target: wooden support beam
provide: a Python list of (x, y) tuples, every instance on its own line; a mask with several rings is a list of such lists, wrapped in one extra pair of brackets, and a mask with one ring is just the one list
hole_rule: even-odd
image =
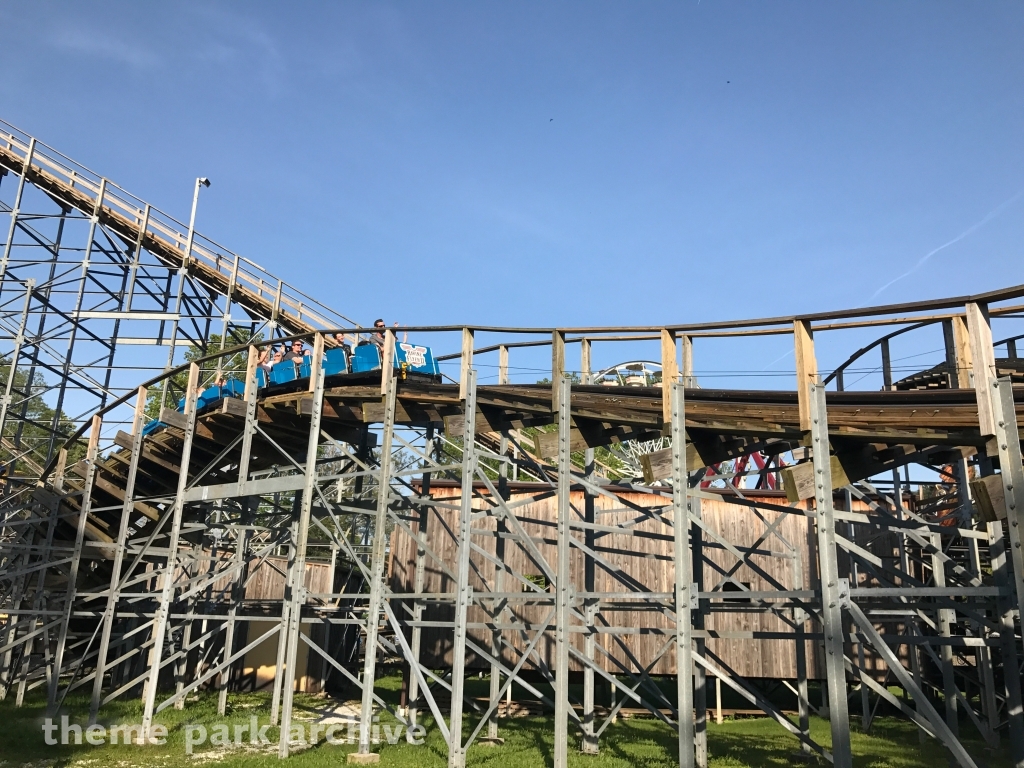
[(988, 523), (1006, 519), (1007, 515), (1003, 479), (1000, 473), (970, 481), (970, 486), (976, 507), (983, 522)]
[(810, 412), (810, 386), (817, 381), (818, 374), (814, 346), (810, 322), (803, 320), (795, 320), (793, 330), (794, 336), (799, 413), (799, 426), (802, 431), (809, 431), (812, 426)]
[[(777, 454), (793, 447), (794, 442), (774, 440), (766, 442), (750, 437), (728, 438), (720, 435), (715, 439), (710, 439), (699, 430), (693, 430), (687, 443), (685, 459), (687, 468), (690, 472), (757, 451), (763, 451), (769, 454)], [(646, 483), (666, 479), (671, 476), (672, 456), (671, 447), (640, 456), (640, 461)]]
[(954, 364), (956, 368), (954, 379), (960, 389), (968, 389), (973, 387), (972, 379), (973, 359), (971, 351), (970, 336), (966, 318), (962, 316), (955, 316), (950, 318), (955, 354)]
[(471, 328), (464, 327), (462, 331), (462, 345), (460, 363), (461, 363), (459, 383), (459, 400), (465, 400), (467, 393), (467, 385), (469, 373), (473, 366), (474, 332)]
[[(642, 455), (640, 461), (645, 483), (649, 484), (657, 481), (672, 478), (673, 455), (670, 447)], [(706, 466), (692, 443), (687, 443), (685, 458), (687, 473)]]
[(814, 487), (814, 465), (808, 461), (803, 463), (783, 468), (780, 473), (787, 499), (791, 504), (813, 497), (815, 492)]
[[(545, 458), (551, 458), (557, 456), (558, 452), (559, 434), (555, 432), (539, 432), (534, 435), (534, 447), (536, 455)], [(570, 431), (570, 450), (574, 452), (582, 451), (589, 447), (583, 435), (578, 428), (572, 427)]]
[(565, 333), (560, 331), (555, 331), (552, 335), (552, 367), (551, 384), (552, 388), (551, 405), (552, 411), (557, 413), (560, 405), (561, 391), (561, 381), (565, 373)]
[[(125, 492), (119, 485), (108, 480), (98, 473), (95, 479), (95, 487), (109, 494), (119, 501), (124, 502), (125, 498)], [(154, 521), (158, 520), (162, 512), (157, 508), (143, 502), (135, 501), (134, 503), (134, 509)]]
[[(380, 392), (382, 396), (386, 393), (388, 385), (394, 376), (394, 367), (396, 340), (396, 336), (394, 330), (390, 328), (385, 330), (382, 357), (381, 385)], [(312, 391), (314, 384), (312, 374), (309, 379), (310, 380), (309, 391)], [(321, 344), (321, 355), (318, 359), (322, 361), (322, 337), (318, 334)]]
[(159, 417), (159, 421), (172, 427), (184, 430), (188, 422), (183, 414), (173, 409), (166, 408), (162, 408)]
[[(993, 381), (996, 374), (990, 320), (987, 306), (971, 302), (966, 305), (966, 319), (969, 336), (969, 346), (971, 357), (971, 367), (978, 405), (979, 425), (983, 436), (988, 437), (996, 434), (993, 405), (991, 399), (994, 395)], [(993, 447), (992, 456), (996, 452)]]
[(505, 345), (500, 345), (499, 351), (498, 385), (509, 385), (509, 364), (508, 347)]
[(674, 333), (664, 328), (661, 332), (662, 395), (662, 416), (663, 424), (668, 425), (671, 421), (671, 387), (677, 380), (679, 375), (678, 352)]
[[(393, 360), (394, 354), (394, 346), (395, 338), (394, 331), (386, 331), (384, 361), (384, 369), (382, 372), (382, 381), (385, 376), (387, 371), (393, 370), (393, 366), (385, 365), (389, 360)], [(323, 361), (325, 350), (325, 338), (323, 334), (318, 333), (314, 335), (312, 355), (312, 361)], [(308, 392), (312, 393), (315, 388), (315, 378), (312, 374), (309, 378)], [(391, 342), (391, 357), (388, 357), (387, 348), (387, 341), (389, 338)], [(315, 366), (311, 366), (311, 370), (315, 370)]]
[(692, 337), (687, 335), (681, 336), (682, 368), (682, 372), (684, 387), (692, 388), (696, 386), (693, 365), (693, 354)]
[[(571, 450), (575, 452), (604, 446), (629, 440), (648, 440), (657, 438), (660, 433), (656, 430), (647, 429), (642, 427), (624, 428), (620, 426), (611, 427), (588, 419), (573, 419), (570, 434)], [(558, 432), (539, 432), (534, 434), (533, 439), (535, 452), (539, 457), (549, 458), (557, 455), (558, 443)], [(497, 431), (492, 424), (485, 428), (489, 431)], [(479, 430), (481, 422), (478, 415), (477, 425)]]
[[(141, 458), (153, 463), (176, 474), (181, 469), (178, 465), (163, 458), (159, 454), (147, 447), (144, 442)], [(123, 431), (118, 431), (115, 436), (113, 442), (117, 445), (130, 451), (133, 445), (133, 441), (131, 435)]]
[(581, 371), (582, 383), (588, 385), (592, 383), (592, 372), (591, 349), (592, 345), (590, 339), (584, 338), (580, 340), (581, 356)]
[[(161, 408), (159, 421), (171, 427), (184, 431), (186, 423), (185, 416), (178, 411), (166, 408)], [(204, 422), (196, 421), (194, 433), (195, 437), (215, 442), (221, 444), (227, 438), (223, 435), (218, 438), (217, 434)]]

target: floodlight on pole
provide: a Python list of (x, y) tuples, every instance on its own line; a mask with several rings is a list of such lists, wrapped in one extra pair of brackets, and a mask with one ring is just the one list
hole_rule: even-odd
[(212, 184), (207, 177), (198, 177), (196, 181), (188, 230), (185, 259), (186, 263), (190, 261), (194, 239), (195, 229), (195, 221), (199, 195), (201, 187), (208, 187)]

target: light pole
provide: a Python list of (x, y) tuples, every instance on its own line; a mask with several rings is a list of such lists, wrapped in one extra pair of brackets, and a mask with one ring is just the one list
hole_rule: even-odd
[(203, 187), (208, 187), (212, 184), (209, 179), (205, 177), (198, 177), (196, 180), (188, 230), (186, 250), (185, 263), (190, 262), (194, 238), (195, 230), (195, 222), (200, 190)]
[[(170, 337), (170, 349), (165, 372), (173, 368), (179, 322), (177, 318), (180, 312), (184, 285), (187, 273), (187, 268), (191, 261), (195, 232), (195, 222), (200, 190), (203, 187), (208, 187), (212, 184), (207, 177), (198, 177), (196, 180), (190, 218), (187, 235), (186, 249), (178, 271), (178, 284), (174, 310), (175, 319), (172, 320), (172, 327)], [(169, 380), (165, 378), (162, 389), (160, 404), (161, 410), (166, 406)]]

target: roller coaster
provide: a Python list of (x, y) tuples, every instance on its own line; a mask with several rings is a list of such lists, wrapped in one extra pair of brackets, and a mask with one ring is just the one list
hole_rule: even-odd
[[(972, 745), (980, 739), (1024, 768), (1020, 617), (1024, 608), (1020, 489), (1024, 489), (1019, 422), (1024, 406), (1016, 344), (1024, 286), (946, 299), (797, 316), (652, 327), (580, 328), (413, 327), (398, 331), (363, 328), (179, 222), (11, 126), (0, 123), (0, 205), (11, 220), (0, 263), (0, 316), (5, 390), (0, 415), (5, 484), (0, 512), (0, 694), (20, 702), (37, 690), (56, 713), (70, 691), (90, 691), (93, 719), (112, 700), (131, 696), (143, 701), (143, 727), (199, 690), (216, 691), (224, 713), (248, 653), (271, 640), (277, 645), (271, 719), (289, 734), (302, 647), (322, 665), (321, 677), (359, 699), (359, 745), (350, 762), (374, 761), (371, 721), (385, 707), (404, 724), (428, 721), (445, 736), (450, 766), (463, 766), (475, 744), (500, 745), (500, 705), (515, 685), (552, 717), (554, 766), (565, 768), (570, 748), (599, 754), (604, 732), (625, 705), (645, 711), (677, 732), (679, 766), (706, 766), (709, 691), (723, 685), (792, 735), (795, 751), (851, 768), (851, 702), (859, 703), (864, 729), (881, 706), (906, 717), (964, 768), (983, 765)], [(695, 342), (707, 359), (730, 359), (715, 346), (776, 336), (793, 345), (792, 389), (711, 389), (694, 368)], [(881, 332), (828, 374), (817, 367), (822, 340)], [(403, 705), (396, 710), (374, 689), (375, 679), (396, 663), (406, 671)], [(280, 562), (283, 598), (255, 600), (247, 591), (256, 572)], [(755, 654), (768, 647), (792, 672), (752, 674), (729, 644)], [(300, 361), (261, 368), (265, 349), (297, 338), (309, 351)], [(893, 358), (898, 343), (914, 354), (939, 349), (940, 361), (923, 371)], [(330, 549), (328, 587), (310, 588), (306, 567)], [(551, 352), (544, 382), (509, 360)], [(489, 672), (489, 695), (482, 701), (466, 692), (470, 668)], [(769, 677), (793, 691), (795, 718), (773, 702)], [(658, 362), (592, 369), (596, 346), (621, 360)], [(832, 737), (827, 748), (810, 733), (811, 713), (828, 718)], [(850, 390), (855, 376), (875, 386)]]

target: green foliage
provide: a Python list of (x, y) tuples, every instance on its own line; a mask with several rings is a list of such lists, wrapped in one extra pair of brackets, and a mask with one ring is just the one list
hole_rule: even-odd
[[(631, 478), (632, 474), (627, 465), (612, 447), (600, 446), (594, 449), (595, 471), (612, 482)], [(538, 427), (528, 427), (521, 430), (522, 434), (531, 441), (534, 436), (540, 433), (552, 433), (557, 432), (557, 424), (551, 424)], [(571, 462), (578, 467), (585, 467), (586, 462), (585, 451), (576, 451), (571, 454)], [(526, 448), (532, 451), (532, 445), (528, 442)]]
[[(579, 372), (571, 371), (567, 371), (564, 375), (568, 378), (573, 385), (577, 385), (582, 384), (582, 379)], [(551, 384), (551, 378), (546, 377), (535, 382), (538, 384)]]
[[(63, 411), (59, 414), (43, 400), (49, 386), (39, 371), (32, 373), (30, 382), (29, 369), (18, 367), (15, 372), (12, 388), (12, 399), (3, 433), (4, 441), (0, 446), (0, 459), (5, 464), (17, 457), (24, 457), (11, 471), (33, 472), (46, 462), (49, 442), (53, 431), (57, 432), (56, 443), (58, 447), (74, 433), (76, 426)], [(0, 358), (0, 393), (5, 392), (10, 372), (10, 358)], [(84, 443), (77, 443), (69, 448), (68, 465), (72, 464), (84, 456), (86, 447)]]
[[(187, 370), (177, 373), (166, 380), (167, 394), (163, 394), (164, 384), (154, 385), (148, 393), (145, 412), (148, 419), (153, 420), (158, 418), (161, 407), (173, 408), (184, 395), (187, 385), (188, 375)], [(221, 358), (220, 369), (226, 377), (233, 375), (237, 378), (243, 378), (247, 367), (247, 354), (244, 350)], [(185, 352), (183, 362), (192, 362), (222, 349), (221, 334), (212, 334), (204, 347), (195, 345), (189, 347)], [(251, 334), (245, 330), (232, 330), (223, 346), (224, 350), (250, 343), (258, 344), (264, 340), (263, 333)], [(214, 359), (204, 363), (201, 372), (200, 387), (211, 385), (218, 369), (218, 361)]]
[[(30, 692), (23, 706), (16, 708), (14, 695), (0, 702), (0, 714), (6, 726), (0, 730), (0, 766), (119, 768), (128, 765), (156, 765), (166, 768), (211, 764), (220, 768), (275, 768), (282, 765), (277, 756), (278, 728), (266, 729), (272, 744), (258, 747), (247, 744), (239, 748), (213, 746), (207, 741), (191, 756), (185, 754), (185, 727), (190, 724), (203, 725), (210, 733), (216, 723), (230, 727), (248, 725), (253, 716), (261, 726), (269, 723), (270, 692), (230, 693), (226, 716), (217, 716), (217, 692), (206, 692), (190, 697), (183, 710), (166, 707), (154, 719), (169, 729), (165, 745), (45, 745), (41, 727), (45, 713), (45, 694)], [(569, 765), (581, 768), (678, 767), (677, 736), (673, 727), (648, 716), (622, 717), (602, 733), (600, 755), (581, 755), (578, 730), (569, 728)], [(767, 717), (727, 718), (720, 726), (711, 717), (707, 723), (709, 768), (784, 767), (799, 764), (792, 755), (799, 750), (797, 739)], [(881, 715), (874, 720), (870, 735), (851, 727), (852, 751), (856, 768), (931, 768), (946, 764), (948, 754), (936, 739), (918, 743), (916, 727), (906, 719)], [(550, 712), (541, 715), (500, 719), (501, 746), (471, 745), (467, 757), (467, 766), (521, 768), (550, 764), (554, 734)], [(426, 743), (418, 747), (404, 742), (375, 746), (382, 767), (444, 768), (448, 759), (443, 734), (426, 711), (421, 720), (427, 730)], [(322, 731), (318, 745), (297, 749), (285, 764), (293, 768), (332, 768), (344, 763), (346, 754), (357, 750), (355, 745), (327, 746)], [(295, 718), (307, 726), (316, 719), (336, 712), (342, 701), (295, 694)], [(105, 724), (142, 722), (139, 698), (121, 698), (104, 705), (99, 720)], [(961, 725), (962, 737), (970, 753), (985, 756), (985, 763), (993, 768), (1007, 768), (1011, 763), (1005, 749), (989, 751), (965, 718)], [(89, 695), (75, 692), (68, 698), (64, 713), (74, 725), (88, 722)], [(394, 675), (376, 680), (375, 693), (393, 707), (400, 701), (401, 677)], [(828, 749), (831, 744), (829, 721), (813, 715), (810, 720), (811, 737)], [(467, 695), (487, 697), (488, 679), (467, 678)], [(395, 719), (385, 710), (380, 715), (380, 724), (394, 725)], [(730, 702), (727, 695), (725, 706), (745, 706), (743, 701)], [(525, 693), (514, 685), (514, 696), (518, 701)], [(582, 686), (571, 686), (572, 695), (579, 697)], [(467, 737), (474, 718), (469, 718), (463, 736)], [(672, 681), (656, 679), (666, 691)], [(823, 761), (810, 760), (809, 765), (828, 765)], [(358, 696), (354, 686), (347, 695)]]

